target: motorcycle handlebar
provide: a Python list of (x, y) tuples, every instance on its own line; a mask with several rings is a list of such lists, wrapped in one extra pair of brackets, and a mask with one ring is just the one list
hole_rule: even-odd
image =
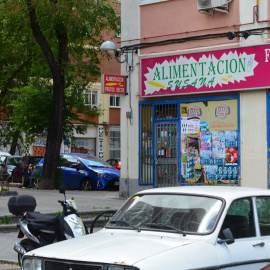
[(58, 200), (58, 201), (62, 206), (66, 203), (64, 201)]

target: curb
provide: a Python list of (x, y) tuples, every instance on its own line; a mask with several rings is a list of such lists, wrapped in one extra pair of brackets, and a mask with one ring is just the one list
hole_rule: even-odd
[(1, 260), (0, 258), (0, 265), (7, 265), (15, 267), (19, 267), (19, 266), (18, 262), (14, 261)]

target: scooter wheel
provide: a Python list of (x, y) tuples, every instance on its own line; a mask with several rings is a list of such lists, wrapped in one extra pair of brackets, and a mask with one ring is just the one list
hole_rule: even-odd
[[(29, 239), (23, 239), (20, 243), (20, 244), (26, 251), (27, 252), (28, 252), (37, 248), (40, 247), (38, 244)], [(20, 267), (22, 267), (22, 259), (23, 255), (19, 253), (18, 254), (18, 262)]]

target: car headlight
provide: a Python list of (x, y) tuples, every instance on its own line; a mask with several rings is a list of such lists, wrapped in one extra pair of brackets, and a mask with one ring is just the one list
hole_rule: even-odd
[(111, 176), (106, 174), (95, 171), (92, 172), (99, 177), (104, 178), (111, 178)]
[(26, 257), (28, 258), (23, 259), (23, 265), (22, 269), (25, 270), (42, 270), (42, 260), (38, 258)]

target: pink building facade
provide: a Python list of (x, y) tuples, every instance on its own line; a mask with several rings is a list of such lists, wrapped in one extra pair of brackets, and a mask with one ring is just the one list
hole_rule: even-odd
[(121, 66), (123, 75), (128, 75), (128, 96), (122, 97), (121, 130), (121, 151), (122, 163), (120, 189), (120, 195), (130, 195), (141, 189), (182, 185), (202, 185), (215, 184), (265, 187), (269, 186), (269, 132), (270, 44), (269, 33), (270, 7), (267, 0), (211, 0), (207, 1), (197, 0), (132, 0), (122, 2), (122, 38), (121, 48), (127, 55), (127, 61)]

